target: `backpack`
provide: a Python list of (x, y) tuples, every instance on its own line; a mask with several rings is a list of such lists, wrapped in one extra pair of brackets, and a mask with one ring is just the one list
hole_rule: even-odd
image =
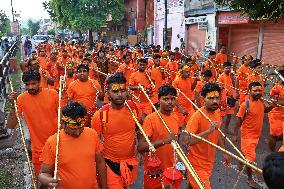
[[(104, 105), (101, 109), (100, 114), (100, 119), (103, 127), (103, 131), (106, 131), (106, 123), (108, 123), (108, 114), (110, 106), (110, 104), (108, 104)], [(127, 100), (127, 102), (131, 109), (134, 113), (137, 118), (138, 110), (138, 109), (134, 102), (130, 100)]]

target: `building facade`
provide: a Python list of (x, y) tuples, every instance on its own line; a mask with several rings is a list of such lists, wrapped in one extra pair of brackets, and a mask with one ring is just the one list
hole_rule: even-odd
[[(180, 48), (181, 44), (184, 39), (185, 24), (184, 23), (184, 0), (167, 0), (167, 37), (168, 44), (166, 45), (170, 45), (172, 50), (176, 47)], [(161, 45), (163, 48), (164, 40), (165, 16), (165, 0), (155, 0), (154, 5), (154, 12), (155, 16), (154, 19), (154, 44), (157, 45)]]

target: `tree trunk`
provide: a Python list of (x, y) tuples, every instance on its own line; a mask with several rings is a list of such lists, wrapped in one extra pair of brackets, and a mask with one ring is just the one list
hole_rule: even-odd
[(89, 40), (89, 50), (92, 50), (93, 48), (93, 34), (92, 36), (93, 29), (89, 29), (91, 30), (88, 30)]

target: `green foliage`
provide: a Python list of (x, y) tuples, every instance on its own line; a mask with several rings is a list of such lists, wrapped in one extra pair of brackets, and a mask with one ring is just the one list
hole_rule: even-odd
[(284, 18), (284, 1), (282, 0), (213, 0), (218, 4), (224, 6), (228, 6), (235, 10), (241, 11), (242, 14), (248, 14), (251, 18), (256, 19), (264, 19), (264, 18), (268, 19), (272, 19), (272, 20), (280, 18)]
[(106, 19), (107, 15), (112, 14), (112, 21), (117, 22), (121, 21), (123, 18), (125, 10), (124, 5), (124, 0), (67, 0), (69, 1), (63, 0), (50, 0), (43, 3), (44, 8), (48, 11), (53, 21), (58, 22), (61, 27), (67, 27), (74, 30), (89, 30), (94, 28), (97, 29), (106, 24)]
[(30, 34), (29, 31), (29, 29), (27, 28), (21, 28), (21, 33), (22, 35), (26, 35)]
[(55, 30), (53, 29), (51, 29), (47, 31), (47, 35), (51, 35), (55, 36)]
[(36, 35), (38, 31), (40, 28), (40, 22), (39, 21), (33, 22), (32, 20), (28, 20), (28, 28), (30, 32), (31, 35)]
[(9, 35), (11, 32), (11, 27), (9, 18), (7, 16), (4, 11), (0, 10), (0, 37), (4, 36), (5, 35)]

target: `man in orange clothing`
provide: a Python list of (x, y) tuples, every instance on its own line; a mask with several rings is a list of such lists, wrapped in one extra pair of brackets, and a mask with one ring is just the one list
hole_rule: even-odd
[(235, 93), (233, 87), (235, 87), (235, 80), (232, 74), (231, 73), (231, 68), (232, 66), (230, 62), (225, 62), (223, 65), (223, 72), (219, 77), (217, 80), (217, 81), (220, 86), (222, 86), (221, 99), (221, 116), (224, 117), (226, 116), (226, 119), (224, 124), (225, 128), (224, 129), (225, 133), (229, 134), (229, 126), (231, 119), (233, 113), (234, 115), (234, 110), (236, 103), (236, 97), (238, 96), (238, 92), (236, 89)]
[[(237, 119), (234, 130), (234, 136), (233, 141), (237, 142), (239, 128), (241, 128), (241, 150), (244, 155), (249, 161), (254, 162), (256, 157), (256, 152), (255, 152), (260, 136), (262, 128), (264, 113), (269, 111), (272, 107), (265, 107), (263, 100), (261, 100), (263, 89), (262, 85), (258, 82), (253, 82), (249, 84), (249, 90), (250, 94), (249, 98), (245, 102), (241, 104), (239, 110), (237, 114)], [(250, 187), (255, 188), (261, 188), (252, 178), (252, 170), (247, 167), (248, 183)]]
[(179, 66), (178, 64), (175, 60), (175, 55), (172, 51), (170, 54), (170, 60), (167, 64), (166, 66), (166, 70), (170, 73), (170, 81), (169, 81), (170, 83), (174, 81), (172, 80), (174, 80), (176, 76), (176, 72), (178, 72), (178, 66)]
[(181, 121), (185, 124), (186, 124), (188, 120), (194, 111), (193, 107), (189, 100), (184, 96), (187, 96), (190, 100), (194, 101), (194, 90), (196, 86), (198, 80), (198, 76), (194, 79), (190, 77), (190, 68), (187, 66), (182, 66), (184, 67), (180, 68), (178, 75), (177, 73), (177, 77), (173, 82), (173, 87), (174, 87), (184, 93), (184, 95), (180, 93), (178, 95), (176, 106), (174, 111), (178, 116)]
[(155, 85), (155, 86), (157, 89), (164, 84), (166, 77), (166, 73), (164, 72), (164, 68), (160, 67), (160, 60), (161, 56), (157, 54), (154, 54), (153, 56), (153, 60), (154, 64), (151, 70), (151, 78), (153, 81)]
[[(284, 116), (284, 107), (283, 109), (284, 103), (284, 81), (283, 81), (280, 79), (279, 83), (274, 86), (270, 91), (270, 94), (271, 98), (278, 102), (276, 103), (283, 106), (281, 107), (277, 107), (277, 106), (271, 110), (268, 114), (269, 121), (270, 125), (270, 134), (268, 142), (269, 147), (272, 152), (275, 151), (276, 142), (278, 141), (282, 141), (283, 140), (283, 136)], [(284, 70), (280, 70), (278, 71), (281, 76), (284, 77)]]
[(65, 71), (65, 67), (67, 63), (71, 61), (71, 59), (68, 55), (68, 51), (64, 49), (62, 51), (62, 56), (58, 58), (57, 65), (58, 72), (60, 76), (63, 76)]
[[(171, 131), (171, 135), (167, 130), (156, 112), (152, 113), (146, 117), (143, 123), (143, 128), (146, 134), (149, 138), (151, 142), (154, 146), (156, 150), (155, 154), (152, 155), (156, 157), (161, 161), (161, 163), (158, 170), (154, 172), (146, 168), (150, 161), (152, 157), (145, 154), (144, 167), (145, 165), (144, 178), (144, 189), (162, 189), (161, 178), (161, 172), (170, 167), (173, 167), (175, 160), (173, 147), (170, 144), (172, 140), (176, 140), (179, 132), (179, 121), (177, 116), (173, 112), (173, 108), (175, 107), (176, 99), (177, 92), (175, 88), (171, 86), (167, 86), (163, 85), (158, 89), (158, 93), (160, 108), (159, 112), (165, 122)], [(149, 152), (149, 146), (144, 137), (141, 134), (138, 139), (138, 151), (141, 153), (146, 153)]]
[(97, 108), (97, 98), (103, 99), (103, 95), (100, 84), (99, 84), (97, 80), (95, 80), (89, 79), (89, 66), (85, 64), (80, 64), (77, 68), (77, 75), (78, 79), (72, 82), (69, 86), (67, 90), (67, 93), (69, 102), (74, 101), (82, 103), (85, 107), (88, 113), (87, 116), (88, 116), (86, 124), (86, 126), (90, 126), (90, 119), (92, 115), (93, 115)]
[[(237, 88), (238, 88), (243, 91), (247, 91), (248, 90), (248, 86), (250, 82), (249, 83), (248, 79), (247, 79), (250, 74), (252, 74), (252, 72), (249, 67), (250, 67), (251, 62), (253, 59), (254, 58), (250, 55), (245, 55), (240, 59), (242, 60), (242, 64), (239, 69), (238, 69), (236, 74), (237, 76)], [(245, 101), (246, 95), (245, 93), (241, 92), (240, 94), (239, 103), (241, 104)]]
[(45, 49), (43, 48), (41, 48), (39, 52), (39, 57), (38, 55), (37, 59), (40, 64), (40, 67), (43, 69), (47, 69), (48, 60), (46, 54)]
[(207, 60), (203, 63), (202, 67), (202, 71), (210, 69), (212, 73), (214, 78), (216, 77), (218, 70), (216, 69), (220, 68), (216, 66), (215, 57), (216, 59), (216, 52), (214, 51), (210, 51), (209, 54), (209, 56)]
[[(59, 100), (57, 92), (55, 90), (43, 88), (40, 87), (40, 82), (41, 78), (39, 73), (33, 70), (29, 70), (23, 73), (22, 80), (25, 84), (26, 92), (23, 93), (16, 97), (16, 93), (14, 92), (9, 95), (9, 99), (12, 103), (17, 98), (17, 105), (19, 117), (23, 115), (28, 127), (31, 138), (32, 161), (37, 175), (39, 174), (41, 164), (40, 157), (44, 144), (49, 136), (53, 135), (56, 131), (57, 127), (57, 118), (58, 100)], [(9, 114), (7, 122), (7, 127), (12, 129), (16, 127), (17, 123), (15, 108), (13, 105)]]
[(101, 144), (97, 133), (92, 129), (88, 128), (84, 128), (84, 118), (86, 114), (86, 108), (77, 102), (74, 102), (64, 107), (62, 111), (62, 125), (63, 129), (59, 133), (59, 141), (60, 143), (58, 151), (58, 174), (56, 179), (53, 179), (54, 167), (57, 162), (55, 162), (56, 155), (57, 135), (58, 133), (50, 136), (45, 144), (41, 158), (43, 162), (39, 179), (42, 184), (51, 188), (55, 187), (62, 189), (77, 189), (81, 188), (92, 189), (99, 189), (96, 176), (96, 172), (98, 172), (100, 183), (100, 189), (107, 189), (107, 178), (105, 161), (102, 154), (102, 144)]
[(146, 59), (142, 58), (141, 58), (137, 60), (138, 66), (138, 71), (135, 72), (131, 74), (129, 82), (129, 88), (134, 91), (134, 94), (140, 98), (140, 102), (136, 104), (141, 111), (142, 113), (142, 118), (145, 118), (145, 116), (150, 114), (151, 112), (152, 114), (152, 109), (151, 105), (149, 101), (146, 97), (145, 94), (142, 93), (140, 87), (138, 86), (139, 84), (143, 86), (147, 91), (149, 96), (151, 97), (153, 96), (153, 92), (154, 90), (152, 85), (151, 87), (151, 82), (149, 77), (145, 74), (147, 74), (145, 71), (147, 67), (147, 63)]
[[(96, 130), (98, 134), (102, 136), (104, 148), (103, 151), (104, 156), (107, 166), (107, 181), (108, 189), (128, 188), (135, 182), (136, 178), (138, 161), (136, 160), (135, 153), (136, 128), (134, 120), (130, 111), (125, 104), (128, 94), (128, 90), (126, 86), (126, 79), (123, 74), (118, 72), (108, 78), (107, 83), (107, 92), (110, 103), (104, 106), (98, 111), (94, 115), (92, 119), (91, 127)], [(138, 113), (133, 102), (127, 101), (132, 110), (138, 115)]]
[[(221, 92), (221, 88), (217, 84), (213, 83), (207, 83), (202, 89), (201, 94), (204, 99), (204, 106), (200, 109), (210, 118), (211, 122), (210, 122), (198, 111), (194, 113), (187, 124), (186, 131), (197, 135), (204, 138), (212, 143), (217, 144), (224, 148), (225, 147), (224, 140), (217, 129), (221, 127), (222, 121), (219, 108), (220, 102)], [(210, 179), (212, 172), (213, 166), (215, 161), (215, 157), (216, 149), (208, 144), (192, 137), (191, 136), (190, 142), (190, 146), (188, 156), (187, 156), (193, 167), (204, 184), (206, 189), (211, 189)], [(189, 175), (190, 179), (189, 180), (190, 184), (193, 189), (197, 189), (199, 188), (192, 177)], [(224, 159), (227, 166), (229, 163), (229, 159), (227, 155), (223, 154)]]
[(228, 61), (228, 57), (226, 53), (226, 47), (224, 46), (222, 46), (219, 52), (216, 56), (216, 63), (221, 66), (226, 62)]
[(135, 72), (134, 66), (131, 62), (131, 56), (127, 53), (125, 54), (124, 54), (122, 58), (123, 62), (123, 64), (121, 64), (117, 70), (117, 72), (122, 72), (124, 75), (127, 81), (127, 85), (128, 84), (131, 74)]
[(206, 70), (204, 70), (202, 74), (202, 78), (199, 82), (198, 80), (195, 88), (194, 91), (194, 96), (196, 104), (200, 109), (203, 105), (204, 107), (204, 102), (201, 95), (201, 91), (205, 84), (213, 80), (212, 73), (210, 69)]

